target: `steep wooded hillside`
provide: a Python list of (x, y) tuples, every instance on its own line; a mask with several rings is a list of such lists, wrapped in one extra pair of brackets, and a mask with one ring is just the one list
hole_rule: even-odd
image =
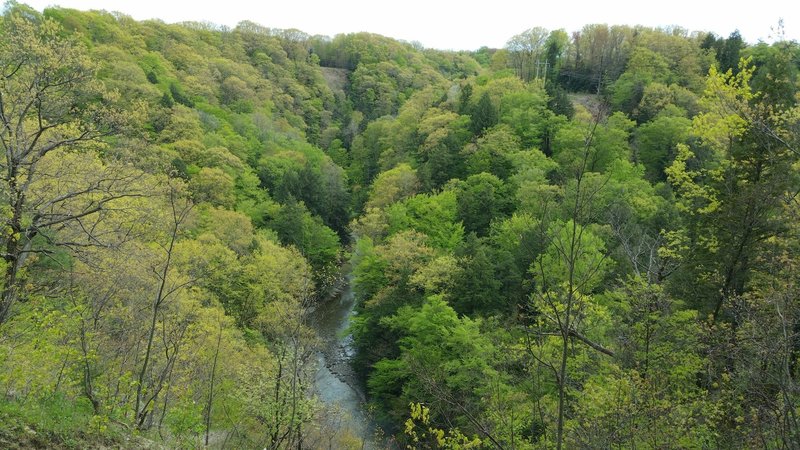
[(437, 51), (367, 33), (322, 37), (243, 22), (233, 29), (198, 23), (138, 22), (124, 15), (50, 8), (41, 13), (14, 2), (6, 4), (0, 23), (0, 134), (3, 150), (0, 190), (2, 295), (0, 307), (0, 447), (103, 447), (362, 448), (363, 438), (330, 425), (336, 413), (320, 400), (313, 385), (320, 343), (308, 314), (343, 283), (350, 269), (357, 305), (352, 324), (355, 369), (366, 388), (370, 415), (394, 448), (794, 448), (800, 445), (798, 365), (800, 311), (796, 291), (800, 178), (799, 46), (794, 42), (746, 44), (740, 37), (626, 26), (590, 25), (571, 33), (533, 28), (510, 38), (506, 48), (453, 53)]

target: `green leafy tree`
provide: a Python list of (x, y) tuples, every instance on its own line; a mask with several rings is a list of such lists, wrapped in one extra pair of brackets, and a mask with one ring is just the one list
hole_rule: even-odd
[(797, 181), (791, 168), (798, 156), (796, 135), (791, 130), (797, 120), (797, 108), (776, 111), (773, 105), (764, 104), (752, 90), (750, 83), (754, 69), (743, 62), (738, 74), (722, 74), (712, 68), (701, 104), (705, 111), (694, 119), (691, 133), (701, 139), (702, 146), (707, 152), (694, 151), (687, 145), (679, 145), (676, 160), (667, 170), (668, 179), (674, 185), (678, 195), (678, 207), (689, 217), (690, 235), (700, 252), (693, 262), (695, 273), (710, 281), (701, 285), (706, 289), (693, 296), (708, 303), (702, 306), (716, 318), (733, 298), (745, 292), (748, 284), (751, 262), (762, 250), (764, 241), (777, 234), (786, 226), (783, 218), (777, 214), (783, 193), (793, 191)]
[(719, 64), (720, 73), (725, 73), (729, 71), (736, 73), (740, 68), (739, 64), (742, 50), (745, 48), (744, 40), (738, 30), (735, 30), (724, 41), (718, 50), (717, 57)]
[(649, 49), (642, 47), (636, 47), (632, 52), (625, 71), (617, 80), (611, 89), (611, 103), (615, 109), (630, 114), (636, 109), (642, 99), (646, 85), (655, 82), (666, 83), (670, 81), (671, 75), (667, 59), (661, 55)]
[(219, 168), (203, 168), (189, 181), (189, 186), (191, 190), (194, 201), (199, 203), (203, 202), (207, 202), (212, 205), (222, 207), (231, 208), (235, 205), (234, 179)]
[[(419, 232), (408, 230), (399, 232), (389, 237), (383, 245), (375, 246), (368, 240), (358, 244), (354, 260), (354, 270), (356, 291), (360, 300), (358, 314), (354, 319), (352, 326), (355, 344), (358, 350), (355, 359), (356, 367), (365, 370), (381, 359), (397, 351), (397, 334), (385, 325), (381, 320), (396, 313), (401, 306), (416, 305), (422, 301), (421, 289), (412, 281), (418, 272), (427, 266), (434, 257), (435, 251), (426, 244), (427, 237)], [(394, 388), (386, 386), (387, 391)]]
[(457, 206), (457, 193), (449, 189), (436, 195), (419, 194), (389, 208), (386, 213), (390, 233), (410, 229), (423, 233), (428, 237), (431, 245), (438, 248), (452, 250), (461, 242), (464, 234), (464, 228), (458, 219)]
[(492, 127), (498, 123), (498, 114), (497, 109), (493, 103), (488, 93), (484, 92), (481, 96), (476, 104), (471, 111), (471, 123), (470, 128), (474, 135), (478, 135), (482, 134), (487, 129)]
[(675, 156), (678, 144), (684, 144), (688, 138), (688, 132), (692, 121), (679, 115), (673, 115), (663, 114), (651, 121), (638, 127), (635, 132), (636, 160), (645, 167), (646, 177), (653, 182), (663, 181), (667, 178), (664, 171), (671, 163)]
[(475, 448), (481, 444), (480, 439), (476, 438), (470, 439), (465, 436), (458, 430), (450, 430), (446, 431), (430, 426), (430, 409), (419, 403), (411, 403), (410, 408), (410, 416), (405, 423), (405, 433), (412, 443), (406, 447), (409, 449), (424, 448), (463, 449)]
[(492, 257), (490, 248), (482, 243), (473, 235), (469, 235), (459, 250), (459, 264), (453, 275), (454, 281), (448, 297), (454, 309), (461, 314), (471, 316), (508, 311), (510, 305), (504, 304), (505, 297), (501, 291), (500, 273), (496, 273), (495, 261)]
[(508, 93), (502, 97), (500, 109), (500, 122), (509, 125), (520, 140), (524, 149), (537, 148), (547, 152), (545, 145), (548, 140), (551, 123), (554, 119), (552, 112), (547, 109), (547, 97), (543, 89), (530, 88), (526, 91)]
[(513, 157), (520, 149), (520, 141), (507, 126), (497, 126), (488, 131), (476, 141), (474, 146), (469, 145), (463, 150), (467, 155), (467, 171), (471, 175), (483, 172), (490, 173), (504, 180), (510, 176), (513, 170)]
[[(94, 77), (95, 67), (83, 47), (72, 39), (65, 37), (59, 25), (50, 19), (29, 20), (18, 8), (10, 7), (2, 20), (0, 51), (0, 140), (5, 156), (0, 166), (2, 181), (0, 196), (3, 200), (0, 240), (3, 249), (4, 275), (0, 308), (0, 325), (7, 320), (19, 295), (20, 277), (28, 257), (43, 250), (35, 246), (35, 238), (43, 236), (57, 246), (59, 240), (49, 235), (53, 229), (78, 225), (86, 230), (85, 242), (93, 242), (91, 228), (82, 224), (102, 221), (103, 212), (123, 197), (142, 194), (135, 186), (140, 175), (112, 162), (104, 164), (94, 155), (97, 140), (112, 133), (121, 122), (121, 117), (108, 106), (114, 99)], [(69, 179), (66, 184), (51, 183), (52, 178)]]
[(308, 260), (315, 271), (315, 283), (321, 292), (335, 281), (340, 246), (338, 237), (335, 232), (323, 224), (319, 218), (311, 215), (303, 203), (291, 199), (278, 211), (276, 216), (268, 225), (278, 233), (282, 243), (295, 246)]
[(461, 177), (464, 169), (464, 162), (460, 152), (470, 136), (468, 128), (469, 117), (461, 116), (454, 113), (436, 108), (432, 108), (427, 111), (419, 124), (417, 131), (422, 142), (418, 149), (418, 160), (420, 164), (419, 175), (423, 182), (423, 186), (428, 189), (439, 188), (451, 179)]
[(561, 448), (565, 442), (564, 430), (566, 418), (570, 372), (568, 363), (571, 357), (575, 357), (575, 352), (570, 345), (576, 340), (601, 353), (612, 356), (614, 352), (587, 337), (583, 328), (592, 319), (585, 317), (594, 308), (590, 294), (599, 284), (609, 267), (604, 242), (591, 229), (571, 221), (566, 222), (554, 222), (547, 233), (550, 241), (545, 251), (532, 266), (531, 272), (536, 273), (538, 288), (534, 296), (534, 306), (540, 313), (539, 326), (545, 336), (549, 332), (555, 334), (552, 345), (557, 348), (551, 360), (545, 356), (536, 356), (537, 360), (553, 371), (557, 390), (556, 427), (556, 448)]
[(535, 77), (544, 76), (544, 63), (546, 59), (547, 44), (550, 33), (545, 29), (541, 27), (534, 27), (514, 36), (507, 42), (506, 46), (509, 52), (512, 65), (517, 75), (524, 81), (529, 81)]
[[(485, 358), (493, 352), (492, 344), (480, 333), (477, 322), (467, 318), (459, 318), (455, 311), (439, 297), (429, 297), (419, 308), (403, 307), (396, 314), (383, 320), (386, 325), (400, 333), (400, 356), (394, 359), (385, 359), (376, 363), (376, 371), (367, 384), (378, 399), (398, 405), (396, 409), (404, 414), (404, 405), (417, 399), (432, 398), (435, 402), (434, 416), (445, 419), (457, 411), (468, 417), (463, 429), (473, 430), (498, 445), (497, 439), (478, 414), (480, 405), (471, 394), (495, 374)], [(396, 398), (391, 392), (401, 386), (402, 395)]]
[[(555, 136), (553, 146), (553, 158), (558, 162), (562, 169), (572, 175), (581, 171), (598, 172), (605, 172), (614, 160), (629, 159), (631, 151), (629, 140), (630, 133), (635, 124), (627, 118), (623, 113), (617, 112), (608, 117), (602, 124), (586, 117), (581, 120), (577, 120), (559, 129)], [(587, 141), (587, 129), (592, 138)]]
[(381, 173), (376, 179), (372, 186), (372, 191), (366, 205), (367, 208), (383, 208), (416, 193), (419, 188), (419, 181), (416, 174), (416, 171), (407, 164), (401, 164), (396, 167), (387, 171)]
[(492, 220), (510, 213), (513, 207), (513, 201), (507, 186), (496, 176), (486, 173), (482, 173), (469, 177), (459, 185), (456, 195), (458, 204), (458, 218), (464, 223), (464, 229), (467, 233), (474, 232), (481, 236), (487, 234)]

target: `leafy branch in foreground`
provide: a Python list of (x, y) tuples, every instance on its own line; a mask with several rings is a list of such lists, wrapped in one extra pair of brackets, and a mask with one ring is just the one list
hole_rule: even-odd
[[(111, 107), (115, 97), (95, 77), (95, 66), (81, 46), (62, 35), (61, 27), (50, 19), (31, 21), (11, 12), (4, 19), (5, 24), (0, 41), (0, 142), (4, 156), (0, 162), (0, 243), (2, 251), (4, 277), (0, 299), (0, 325), (7, 320), (17, 298), (21, 273), (28, 256), (41, 250), (34, 248), (34, 239), (49, 231), (75, 226), (80, 229), (85, 239), (63, 241), (63, 245), (76, 247), (101, 243), (96, 233), (98, 221), (123, 198), (144, 195), (138, 186), (143, 175), (118, 162), (102, 162), (96, 155), (100, 138), (113, 134), (123, 122), (121, 114)], [(58, 242), (48, 235), (43, 239), (52, 245)]]

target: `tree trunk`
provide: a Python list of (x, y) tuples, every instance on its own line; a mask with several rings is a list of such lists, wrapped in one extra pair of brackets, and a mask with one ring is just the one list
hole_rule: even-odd
[(6, 241), (4, 258), (6, 263), (4, 278), (4, 284), (2, 294), (2, 299), (0, 299), (0, 327), (8, 319), (13, 303), (15, 303), (17, 298), (17, 287), (19, 267), (20, 250), (18, 237), (20, 233), (19, 228), (19, 220), (15, 216), (10, 223), (11, 229), (9, 234), (5, 237)]
[(143, 403), (144, 395), (144, 383), (151, 357), (154, 337), (157, 324), (158, 315), (163, 302), (167, 296), (174, 292), (165, 293), (168, 276), (175, 243), (177, 239), (179, 227), (189, 210), (188, 207), (179, 213), (176, 208), (174, 195), (174, 192), (170, 192), (170, 197), (173, 213), (173, 223), (168, 247), (166, 250), (166, 259), (163, 267), (161, 271), (158, 275), (160, 280), (156, 296), (153, 301), (151, 321), (149, 329), (144, 359), (137, 380), (137, 388), (135, 406), (135, 426), (140, 429), (144, 424), (147, 414), (147, 408), (150, 402)]
[(559, 397), (558, 408), (557, 431), (556, 435), (557, 441), (557, 450), (561, 450), (563, 445), (563, 433), (566, 387), (566, 372), (568, 355), (569, 335), (566, 333), (562, 332), (562, 352), (558, 378), (557, 380)]
[(216, 370), (222, 334), (222, 322), (220, 318), (217, 344), (213, 360), (208, 400), (206, 411), (206, 418), (205, 423), (206, 427), (205, 434), (205, 446), (208, 446), (211, 422), (211, 416), (214, 392), (214, 387)]

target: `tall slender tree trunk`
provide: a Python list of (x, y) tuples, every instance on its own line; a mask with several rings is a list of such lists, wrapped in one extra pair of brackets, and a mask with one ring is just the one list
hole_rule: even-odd
[(93, 382), (94, 378), (92, 371), (89, 355), (89, 345), (87, 341), (85, 320), (81, 317), (80, 336), (80, 341), (83, 360), (83, 386), (84, 394), (93, 406), (93, 410), (95, 414), (100, 414), (100, 402), (95, 394)]
[(211, 416), (214, 393), (214, 389), (216, 370), (222, 335), (222, 321), (220, 318), (217, 344), (213, 360), (209, 391), (208, 401), (206, 409), (206, 417), (205, 424), (206, 428), (205, 433), (205, 446), (208, 446), (211, 423)]
[(564, 420), (566, 400), (566, 374), (568, 355), (569, 335), (562, 332), (562, 352), (559, 370), (558, 389), (559, 398), (558, 407), (557, 430), (556, 436), (557, 440), (557, 450), (561, 450), (563, 445), (563, 436)]
[(150, 325), (148, 331), (148, 335), (144, 358), (137, 380), (137, 388), (135, 404), (135, 423), (137, 428), (141, 428), (144, 424), (146, 419), (149, 402), (143, 402), (144, 398), (144, 385), (152, 354), (153, 343), (159, 314), (166, 296), (165, 291), (175, 244), (180, 226), (189, 209), (187, 208), (179, 213), (176, 209), (175, 200), (175, 193), (171, 192), (170, 196), (173, 212), (173, 221), (169, 244), (166, 250), (166, 259), (163, 267), (161, 271), (158, 275), (160, 279), (158, 290), (152, 305)]
[(143, 425), (146, 415), (146, 408), (142, 408), (144, 393), (144, 387), (145, 379), (151, 356), (153, 343), (160, 303), (160, 293), (153, 305), (151, 319), (151, 323), (148, 332), (148, 336), (144, 359), (137, 380), (137, 387), (135, 407), (135, 419), (136, 427), (139, 428)]

